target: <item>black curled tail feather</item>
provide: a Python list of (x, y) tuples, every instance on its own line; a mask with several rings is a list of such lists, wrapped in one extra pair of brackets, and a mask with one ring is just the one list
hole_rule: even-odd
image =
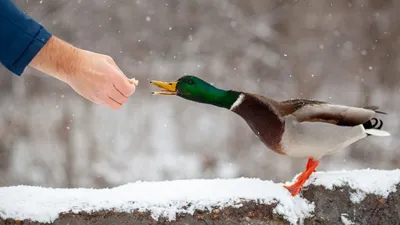
[[(376, 129), (380, 130), (383, 126), (383, 121), (379, 119), (375, 118), (372, 118), (372, 119), (364, 123), (363, 126), (366, 129)], [(370, 135), (369, 133), (368, 136)]]
[(365, 127), (363, 128), (368, 129), (381, 129), (383, 125), (383, 121), (379, 119), (375, 118), (373, 118), (362, 125)]

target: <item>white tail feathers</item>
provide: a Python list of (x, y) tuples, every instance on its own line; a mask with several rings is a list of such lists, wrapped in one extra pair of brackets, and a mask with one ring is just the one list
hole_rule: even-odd
[(367, 129), (366, 128), (365, 133), (369, 134), (373, 136), (390, 136), (391, 134), (386, 131), (375, 129)]

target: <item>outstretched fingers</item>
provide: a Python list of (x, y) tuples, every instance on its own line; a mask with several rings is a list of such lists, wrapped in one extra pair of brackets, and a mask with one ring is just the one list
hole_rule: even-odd
[(79, 57), (81, 61), (79, 66), (73, 74), (69, 74), (68, 79), (66, 81), (76, 92), (88, 100), (97, 104), (103, 104), (108, 106), (113, 109), (117, 110), (121, 108), (122, 105), (126, 103), (128, 99), (135, 91), (136, 83), (127, 78), (111, 57), (91, 52), (90, 51), (78, 50)]
[(135, 86), (137, 85), (130, 80), (129, 80), (123, 72), (117, 65), (114, 60), (109, 61), (109, 62), (114, 68), (117, 72), (117, 76), (114, 82), (114, 86), (116, 90), (117, 90), (123, 95), (127, 97), (131, 96), (135, 91)]
[(109, 97), (107, 98), (106, 98), (103, 100), (105, 104), (109, 106), (110, 107), (115, 110), (119, 110), (122, 106), (123, 105), (114, 99), (110, 97)]
[(120, 91), (114, 86), (113, 87), (109, 92), (109, 97), (115, 101), (121, 104), (122, 106), (128, 99), (128, 97)]
[(123, 75), (123, 77), (118, 78), (114, 84), (114, 88), (119, 92), (126, 97), (128, 97), (132, 95), (135, 91), (135, 85), (130, 82), (128, 78)]

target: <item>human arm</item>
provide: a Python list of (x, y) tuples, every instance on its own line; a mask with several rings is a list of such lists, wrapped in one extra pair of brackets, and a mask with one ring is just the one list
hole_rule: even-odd
[(56, 78), (68, 84), (79, 94), (91, 101), (98, 104), (105, 104), (114, 109), (118, 109), (126, 102), (128, 97), (135, 92), (135, 81), (129, 80), (118, 67), (111, 57), (83, 50), (65, 42), (49, 33), (46, 29), (15, 6), (11, 0), (0, 0), (0, 62), (9, 70), (17, 75), (21, 75), (28, 65), (40, 71)]
[(134, 93), (137, 82), (133, 79), (128, 79), (118, 67), (114, 61), (110, 56), (100, 54), (84, 50), (76, 47), (54, 36), (52, 36), (49, 40), (33, 59), (29, 65), (34, 68), (69, 84), (78, 94), (95, 103), (100, 104), (105, 104), (114, 109), (118, 109), (127, 101), (128, 97)]

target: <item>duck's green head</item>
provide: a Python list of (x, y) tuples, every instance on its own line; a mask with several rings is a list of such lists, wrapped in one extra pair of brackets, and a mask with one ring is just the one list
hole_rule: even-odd
[(153, 95), (179, 96), (185, 99), (201, 103), (210, 104), (220, 107), (230, 109), (234, 102), (239, 98), (240, 92), (233, 91), (229, 90), (222, 90), (217, 88), (203, 80), (195, 76), (190, 75), (186, 75), (173, 82), (165, 82), (152, 80), (151, 83), (156, 86), (162, 89), (161, 91), (153, 92)]

